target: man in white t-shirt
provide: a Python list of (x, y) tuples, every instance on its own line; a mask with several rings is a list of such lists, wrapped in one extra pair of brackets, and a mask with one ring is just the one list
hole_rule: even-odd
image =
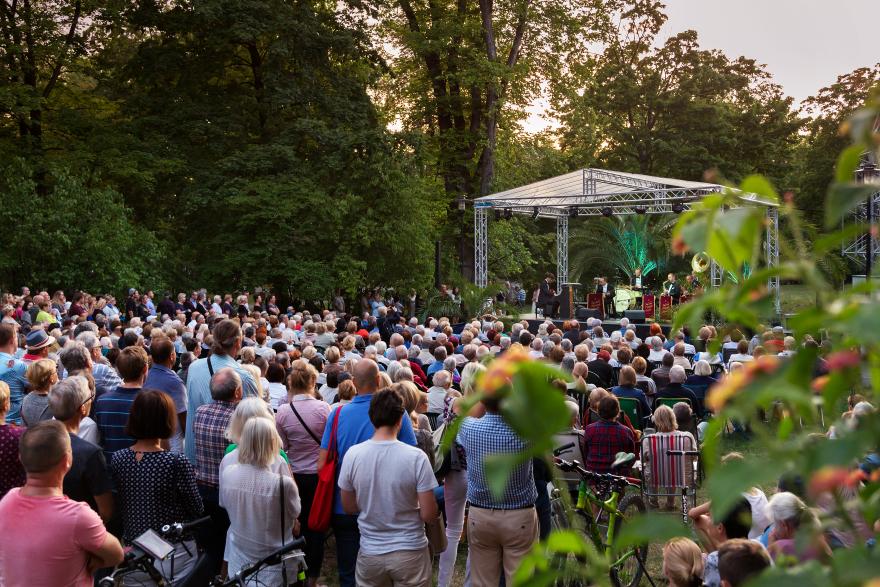
[(374, 394), (369, 409), (369, 417), (375, 429), (372, 439), (349, 448), (343, 459), (338, 480), (343, 508), (347, 514), (359, 514), (360, 548), (357, 560), (356, 575), (357, 585), (431, 585), (431, 559), (424, 524), (437, 518), (438, 510), (433, 491), (436, 486), (435, 478), (426, 454), (420, 450), (397, 440), (405, 410), (402, 397), (397, 391), (387, 388)]

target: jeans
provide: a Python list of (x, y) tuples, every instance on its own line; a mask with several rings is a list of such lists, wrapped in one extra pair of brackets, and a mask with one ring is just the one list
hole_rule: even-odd
[(356, 587), (356, 570), (360, 535), (357, 520), (357, 515), (337, 514), (333, 513), (331, 522), (336, 542), (338, 571), (340, 587)]
[(466, 471), (450, 471), (444, 481), (444, 501), (446, 520), (446, 533), (448, 544), (446, 549), (441, 554), (439, 558), (438, 583), (439, 587), (447, 587), (450, 583), (453, 573), (457, 556), (458, 547), (464, 525), (464, 514), (467, 497), (467, 488)]
[(197, 535), (200, 543), (204, 546), (209, 567), (213, 574), (219, 573), (224, 557), (225, 544), (230, 522), (228, 515), (225, 509), (219, 506), (219, 488), (199, 484), (198, 489), (203, 502), (205, 514), (211, 517), (211, 523), (201, 525)]
[(308, 527), (308, 520), (318, 481), (318, 474), (294, 473), (293, 476), (299, 490), (301, 505), (301, 511), (299, 518), (302, 535), (306, 540), (306, 544), (304, 548), (305, 560), (308, 568), (307, 573), (309, 578), (319, 578), (324, 554), (324, 547), (325, 533), (312, 531)]

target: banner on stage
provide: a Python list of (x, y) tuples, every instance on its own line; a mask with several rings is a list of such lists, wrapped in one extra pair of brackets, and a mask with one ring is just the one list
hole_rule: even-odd
[(667, 320), (671, 319), (672, 313), (672, 297), (664, 294), (660, 296), (660, 315), (662, 319)]
[(646, 319), (655, 319), (655, 296), (652, 294), (646, 294), (643, 298), (643, 308), (645, 315)]
[(589, 309), (598, 310), (601, 316), (604, 320), (605, 315), (604, 310), (603, 298), (602, 294), (596, 293), (590, 293), (587, 297), (587, 304)]

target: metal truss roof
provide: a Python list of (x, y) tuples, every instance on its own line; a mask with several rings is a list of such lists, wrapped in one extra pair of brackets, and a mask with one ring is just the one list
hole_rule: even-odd
[[(595, 216), (606, 214), (617, 215), (678, 213), (691, 208), (691, 204), (710, 194), (724, 192), (725, 186), (702, 182), (696, 182), (591, 168), (587, 168), (519, 187), (478, 198), (474, 202), (475, 208), (484, 208), (509, 210), (513, 213), (555, 218), (572, 215)], [(775, 207), (777, 204), (753, 194), (734, 191), (744, 203)]]

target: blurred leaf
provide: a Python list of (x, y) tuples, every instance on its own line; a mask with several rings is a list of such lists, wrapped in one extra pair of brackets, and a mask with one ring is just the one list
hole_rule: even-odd
[(798, 568), (792, 569), (779, 566), (770, 568), (762, 573), (756, 578), (746, 583), (747, 587), (801, 587), (825, 585), (829, 584), (829, 572), (814, 561)]
[(778, 202), (778, 194), (768, 179), (761, 175), (750, 175), (741, 182), (740, 189), (747, 193), (752, 193), (761, 196), (763, 199)]
[(848, 147), (839, 155), (836, 166), (835, 175), (836, 182), (841, 183), (846, 183), (852, 181), (855, 172), (858, 167), (865, 149), (864, 145), (856, 144)]
[(501, 499), (503, 496), (509, 481), (510, 474), (514, 468), (532, 459), (532, 457), (529, 453), (523, 452), (515, 453), (499, 453), (488, 455), (484, 458), (483, 465), (484, 471), (490, 490), (497, 499)]
[(615, 547), (620, 550), (650, 542), (661, 545), (670, 539), (679, 536), (689, 536), (690, 532), (687, 527), (683, 526), (679, 518), (655, 513), (646, 513), (625, 521), (615, 540)]
[(861, 205), (866, 203), (867, 199), (877, 190), (877, 186), (869, 184), (843, 183), (834, 183), (828, 193), (825, 206), (826, 216), (825, 220), (826, 228), (835, 228), (848, 214)]
[(501, 405), (502, 414), (505, 420), (520, 437), (540, 451), (550, 448), (548, 437), (568, 427), (571, 418), (569, 410), (565, 406), (563, 395), (549, 383), (556, 378), (567, 378), (564, 374), (542, 362), (529, 361), (521, 364), (514, 375), (512, 389)]
[(725, 516), (731, 509), (744, 492), (755, 486), (759, 486), (769, 481), (776, 481), (781, 474), (780, 463), (776, 462), (771, 458), (763, 459), (731, 460), (718, 466), (707, 479), (707, 489), (711, 502), (712, 518), (716, 520)]
[(823, 236), (815, 241), (813, 248), (814, 254), (818, 255), (839, 249), (841, 245), (865, 233), (868, 229), (867, 223), (849, 223), (842, 229)]

